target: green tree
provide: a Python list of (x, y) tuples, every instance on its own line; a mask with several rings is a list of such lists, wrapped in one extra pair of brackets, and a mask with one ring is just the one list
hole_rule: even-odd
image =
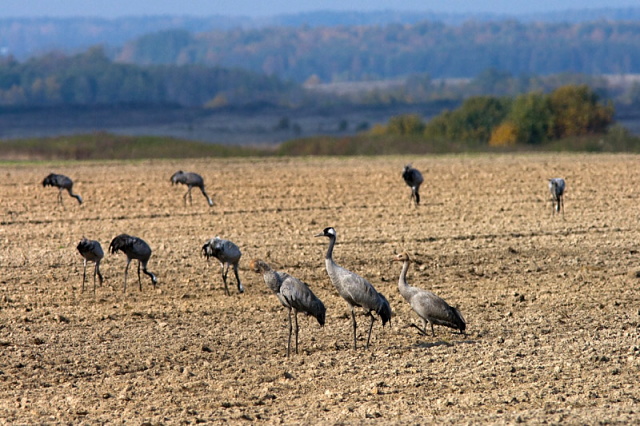
[(387, 133), (397, 135), (419, 135), (423, 133), (425, 125), (421, 118), (418, 114), (406, 114), (390, 118), (387, 128)]
[(539, 144), (547, 140), (553, 121), (553, 115), (548, 96), (537, 92), (519, 95), (514, 101), (508, 116), (508, 121), (515, 126), (516, 140), (519, 142), (529, 144)]

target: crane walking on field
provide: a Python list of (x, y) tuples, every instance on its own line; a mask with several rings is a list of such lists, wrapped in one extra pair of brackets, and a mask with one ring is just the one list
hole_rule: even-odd
[(298, 334), (299, 330), (297, 316), (300, 311), (316, 318), (320, 326), (324, 326), (325, 322), (326, 309), (323, 303), (314, 294), (304, 282), (284, 272), (275, 271), (265, 262), (261, 260), (255, 259), (250, 262), (250, 267), (254, 272), (262, 274), (266, 284), (275, 294), (283, 306), (289, 310), (289, 332), (287, 348), (287, 357), (290, 357), (290, 351), (292, 331), (292, 322), (291, 315), (293, 309), (295, 320), (295, 344), (296, 354), (298, 354)]
[(405, 165), (402, 175), (405, 182), (412, 190), (410, 199), (415, 203), (415, 206), (418, 206), (420, 201), (419, 189), (424, 180), (422, 174), (416, 169), (411, 166), (411, 164), (407, 164), (409, 165)]
[(199, 188), (207, 200), (210, 207), (214, 205), (212, 200), (205, 191), (203, 178), (197, 173), (189, 172), (178, 171), (171, 176), (172, 185), (177, 184), (184, 184), (188, 186), (188, 190), (183, 197), (186, 205), (187, 197), (188, 197), (192, 205), (192, 200), (191, 191), (194, 186)]
[(440, 297), (429, 291), (414, 287), (409, 285), (406, 280), (406, 275), (411, 261), (408, 253), (401, 253), (394, 257), (394, 261), (404, 262), (398, 283), (399, 292), (417, 314), (422, 319), (423, 327), (421, 328), (412, 323), (423, 335), (427, 335), (426, 327), (428, 322), (431, 326), (432, 336), (435, 336), (434, 328), (434, 324), (441, 325), (452, 328), (464, 333), (466, 326), (466, 322), (459, 310), (449, 305)]
[(552, 195), (554, 204), (554, 211), (558, 214), (561, 210), (564, 216), (564, 205), (563, 196), (565, 189), (565, 180), (562, 178), (553, 178), (548, 180), (549, 189)]
[(241, 252), (237, 245), (228, 240), (222, 239), (216, 237), (209, 240), (202, 246), (202, 252), (208, 261), (211, 257), (216, 258), (220, 263), (222, 272), (222, 276), (225, 288), (225, 292), (229, 296), (230, 294), (227, 283), (227, 276), (230, 265), (233, 265), (234, 272), (236, 279), (239, 293), (244, 293), (244, 288), (241, 283), (238, 273), (238, 266), (241, 255)]
[(58, 197), (58, 202), (64, 206), (63, 202), (62, 193), (63, 190), (67, 190), (70, 196), (76, 199), (80, 205), (84, 202), (81, 196), (77, 194), (74, 194), (72, 189), (73, 185), (73, 181), (68, 177), (64, 175), (51, 173), (44, 179), (42, 183), (43, 187), (50, 186), (59, 188)]
[(142, 292), (140, 273), (141, 264), (143, 272), (151, 278), (152, 283), (155, 289), (157, 282), (157, 278), (153, 273), (147, 270), (147, 264), (150, 258), (152, 251), (148, 244), (143, 240), (139, 238), (125, 234), (121, 234), (114, 238), (110, 243), (109, 250), (112, 254), (122, 251), (127, 257), (127, 261), (124, 278), (124, 287), (123, 292), (126, 293), (128, 268), (132, 259), (138, 260), (138, 272), (139, 288)]
[(84, 259), (84, 265), (82, 287), (82, 292), (84, 292), (86, 276), (86, 272), (87, 262), (90, 261), (95, 262), (93, 280), (93, 290), (94, 296), (96, 289), (96, 274), (98, 277), (100, 286), (102, 286), (103, 281), (103, 277), (99, 269), (100, 262), (104, 256), (103, 250), (99, 242), (94, 240), (90, 240), (83, 237), (77, 246), (78, 251)]
[(371, 319), (367, 340), (366, 349), (369, 346), (372, 328), (375, 319), (370, 311), (375, 311), (381, 319), (383, 327), (391, 318), (391, 309), (388, 301), (382, 294), (378, 293), (372, 285), (366, 280), (360, 276), (336, 264), (332, 258), (332, 254), (336, 239), (336, 233), (335, 229), (331, 227), (327, 227), (320, 233), (314, 236), (319, 237), (323, 236), (329, 238), (329, 246), (325, 258), (325, 266), (330, 279), (339, 294), (348, 304), (351, 309), (354, 349), (356, 349), (356, 330), (355, 307), (362, 307)]

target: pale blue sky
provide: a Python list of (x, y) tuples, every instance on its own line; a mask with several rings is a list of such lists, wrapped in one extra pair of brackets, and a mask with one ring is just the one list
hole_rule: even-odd
[(48, 16), (53, 17), (78, 16), (96, 16), (110, 18), (121, 16), (159, 15), (164, 14), (202, 16), (218, 14), (222, 15), (259, 17), (320, 10), (338, 10), (362, 11), (385, 10), (451, 12), (451, 13), (482, 12), (516, 14), (557, 11), (570, 9), (638, 7), (640, 2), (636, 0), (493, 0), (486, 1), (468, 0), (347, 0), (232, 0), (228, 1), (216, 0), (46, 0), (3, 0), (0, 9), (0, 17)]

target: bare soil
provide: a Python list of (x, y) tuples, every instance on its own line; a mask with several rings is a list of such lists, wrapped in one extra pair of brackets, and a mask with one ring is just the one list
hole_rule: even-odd
[[(8, 423), (117, 423), (152, 424), (248, 422), (324, 424), (365, 423), (636, 423), (640, 420), (640, 246), (640, 157), (628, 155), (540, 155), (214, 160), (72, 163), (0, 166), (0, 419)], [(358, 316), (358, 350), (352, 348), (349, 309), (333, 288), (323, 267), (327, 240), (313, 236), (328, 225), (337, 229), (336, 262), (364, 276), (389, 299), (394, 315), (389, 327), (375, 321), (370, 349), (364, 349), (368, 317)], [(311, 317), (300, 316), (300, 354), (285, 358), (288, 314), (248, 265), (255, 256), (307, 282), (328, 309), (324, 329)], [(75, 248), (82, 236), (99, 240), (105, 251), (113, 237), (124, 232), (144, 238), (154, 251), (148, 268), (160, 278), (157, 290), (143, 274), (141, 292), (137, 287), (136, 263), (131, 264), (128, 293), (123, 294), (124, 254), (106, 254), (102, 267), (107, 282), (93, 294), (90, 271), (87, 290), (81, 293), (82, 261)], [(467, 336), (436, 326), (436, 337), (422, 336), (408, 325), (419, 321), (396, 289), (401, 265), (389, 261), (399, 250), (407, 250), (415, 260), (407, 276), (410, 284), (434, 291), (462, 311), (468, 322)], [(225, 295), (218, 263), (207, 263), (199, 252), (206, 239), (218, 235), (236, 242), (243, 252), (239, 273), (247, 291)], [(178, 169), (201, 172), (216, 204), (212, 209), (195, 189), (192, 206), (183, 205), (184, 186), (172, 187), (168, 178)], [(56, 189), (41, 187), (41, 181), (52, 170), (73, 177), (84, 205), (65, 195), (63, 208), (56, 204)], [(423, 206), (413, 208), (400, 173), (409, 160), (424, 173)], [(564, 215), (553, 215), (545, 179), (560, 176), (568, 180)]]

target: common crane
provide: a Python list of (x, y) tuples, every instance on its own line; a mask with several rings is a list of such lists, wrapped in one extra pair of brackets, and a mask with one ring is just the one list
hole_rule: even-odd
[(325, 264), (327, 272), (332, 283), (340, 295), (348, 304), (351, 309), (354, 349), (356, 349), (356, 330), (355, 307), (360, 307), (364, 309), (367, 315), (371, 317), (371, 321), (368, 334), (366, 349), (369, 346), (372, 328), (375, 319), (370, 311), (375, 311), (382, 320), (383, 327), (391, 318), (391, 309), (389, 303), (383, 295), (377, 292), (373, 286), (365, 279), (358, 275), (336, 264), (332, 257), (333, 250), (336, 240), (337, 235), (335, 229), (331, 227), (327, 227), (320, 233), (314, 236), (329, 238), (329, 244), (325, 259)]
[(230, 294), (227, 283), (227, 278), (229, 267), (232, 264), (236, 280), (239, 293), (244, 293), (244, 288), (241, 283), (238, 273), (238, 264), (241, 256), (241, 252), (237, 245), (228, 240), (222, 239), (216, 236), (215, 238), (210, 239), (202, 246), (202, 252), (208, 261), (211, 257), (215, 258), (220, 262), (222, 275), (226, 293), (229, 297)]
[(199, 188), (207, 200), (210, 207), (214, 205), (212, 200), (205, 191), (203, 178), (197, 173), (189, 172), (178, 171), (171, 176), (172, 185), (177, 184), (183, 184), (188, 186), (188, 190), (183, 197), (186, 205), (187, 195), (192, 205), (192, 200), (191, 191), (194, 186)]
[(82, 292), (84, 292), (85, 286), (87, 262), (90, 261), (95, 262), (93, 278), (93, 290), (94, 296), (96, 289), (96, 274), (98, 277), (100, 286), (102, 286), (103, 281), (103, 277), (99, 270), (100, 263), (104, 256), (103, 250), (99, 242), (95, 240), (90, 240), (83, 237), (77, 246), (77, 250), (83, 258), (84, 262), (84, 265), (82, 287)]
[(419, 189), (424, 180), (422, 174), (416, 169), (411, 166), (411, 164), (407, 164), (404, 168), (402, 175), (405, 182), (411, 189), (411, 194), (410, 199), (415, 203), (415, 207), (419, 205), (420, 201)]
[(127, 256), (127, 262), (124, 277), (124, 287), (123, 292), (126, 292), (128, 268), (132, 259), (138, 260), (138, 270), (139, 288), (142, 292), (142, 288), (140, 276), (140, 270), (141, 264), (143, 272), (151, 278), (152, 283), (155, 289), (157, 282), (157, 278), (153, 273), (147, 270), (147, 264), (150, 258), (152, 251), (148, 244), (143, 240), (137, 237), (124, 234), (120, 234), (112, 240), (109, 247), (109, 251), (113, 254), (121, 251)]
[(423, 327), (421, 328), (412, 323), (423, 335), (427, 335), (426, 327), (428, 322), (431, 326), (432, 336), (435, 336), (434, 328), (434, 324), (441, 325), (452, 328), (464, 333), (466, 326), (466, 322), (459, 310), (449, 305), (440, 297), (429, 291), (414, 287), (409, 285), (406, 280), (406, 276), (411, 260), (406, 252), (395, 256), (394, 261), (403, 262), (402, 270), (398, 282), (398, 288), (400, 293), (422, 320)]
[(275, 271), (265, 262), (259, 259), (255, 259), (250, 262), (250, 269), (257, 273), (262, 274), (266, 285), (273, 291), (283, 306), (288, 309), (289, 327), (289, 332), (287, 348), (287, 357), (290, 357), (290, 351), (292, 331), (292, 311), (294, 312), (295, 324), (295, 344), (296, 354), (298, 354), (298, 334), (299, 330), (297, 316), (299, 311), (316, 318), (320, 326), (324, 326), (325, 322), (326, 308), (320, 299), (318, 299), (305, 283), (298, 279), (284, 272)]
[(548, 182), (549, 189), (552, 195), (554, 204), (554, 211), (558, 214), (561, 210), (564, 215), (564, 205), (563, 196), (565, 189), (565, 180), (562, 178), (550, 178)]
[(72, 189), (73, 185), (73, 181), (68, 177), (64, 175), (51, 173), (44, 179), (42, 183), (43, 187), (50, 186), (59, 188), (58, 197), (58, 202), (63, 205), (62, 191), (66, 189), (69, 195), (77, 200), (79, 204), (83, 204), (83, 200), (81, 196), (77, 194), (74, 194)]

